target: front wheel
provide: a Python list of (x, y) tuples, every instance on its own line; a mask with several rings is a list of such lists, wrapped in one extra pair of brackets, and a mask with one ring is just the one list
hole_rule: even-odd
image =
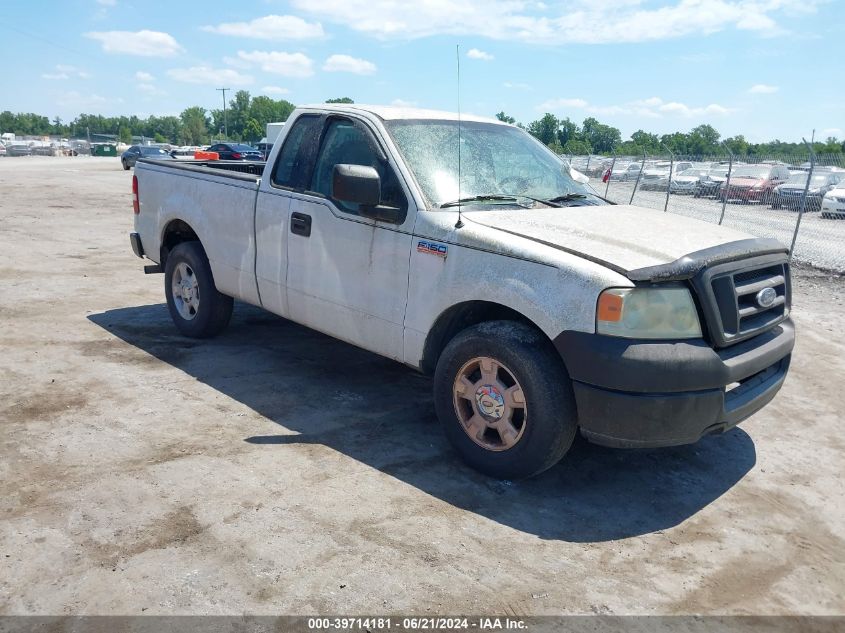
[(437, 414), (450, 441), (467, 463), (484, 474), (501, 479), (522, 479), (546, 470), (559, 461), (572, 445), (577, 428), (577, 412), (570, 378), (562, 362), (547, 339), (537, 330), (521, 323), (508, 321), (492, 321), (466, 328), (448, 343), (437, 364), (434, 380), (434, 397)]
[(233, 307), (233, 299), (219, 292), (216, 288), (208, 260), (199, 242), (194, 241), (179, 244), (168, 254), (165, 267), (165, 290), (169, 312), (174, 323), (183, 335), (194, 338), (205, 338), (215, 336), (227, 326), (231, 316)]
[(124, 160), (122, 160), (122, 165), (124, 170), (129, 170), (130, 168), (126, 161)]

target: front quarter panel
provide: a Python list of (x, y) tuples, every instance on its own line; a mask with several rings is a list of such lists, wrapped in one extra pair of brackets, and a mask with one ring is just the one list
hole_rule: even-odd
[(505, 306), (525, 316), (551, 339), (565, 330), (594, 332), (596, 303), (599, 292), (608, 287), (628, 287), (633, 283), (621, 275), (593, 262), (530, 241), (470, 222), (459, 229), (454, 228), (456, 214), (443, 211), (431, 212), (420, 212), (411, 251), (409, 292), (405, 324), (405, 363), (417, 367), (421, 366), (426, 336), (441, 315), (455, 305), (470, 301), (485, 301)]

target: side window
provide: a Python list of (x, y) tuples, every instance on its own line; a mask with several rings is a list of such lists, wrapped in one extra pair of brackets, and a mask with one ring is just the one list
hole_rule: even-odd
[(220, 146), (218, 145), (213, 145), (206, 151), (209, 151), (216, 152), (220, 150)]
[[(334, 166), (338, 164), (350, 164), (374, 167), (381, 178), (381, 205), (406, 210), (407, 203), (399, 182), (391, 166), (381, 160), (372, 147), (375, 142), (362, 127), (346, 119), (332, 119), (326, 129), (317, 159), (310, 188), (313, 192), (321, 194), (328, 198), (332, 199), (332, 181)], [(357, 204), (334, 200), (337, 207), (348, 213), (357, 215), (360, 211)]]
[(278, 155), (271, 180), (273, 185), (300, 190), (306, 189), (310, 183), (311, 169), (314, 159), (321, 118), (316, 115), (303, 115), (298, 117), (287, 134), (284, 143)]

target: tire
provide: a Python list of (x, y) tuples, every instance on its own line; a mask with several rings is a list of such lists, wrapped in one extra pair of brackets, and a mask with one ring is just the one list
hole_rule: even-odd
[[(490, 321), (464, 329), (450, 341), (439, 358), (434, 377), (434, 398), (436, 411), (447, 437), (466, 463), (482, 473), (495, 478), (515, 480), (538, 474), (556, 464), (571, 447), (577, 428), (577, 411), (570, 378), (563, 363), (546, 337), (534, 328), (514, 321)], [(508, 428), (509, 433), (500, 432), (496, 427)], [(459, 384), (464, 384), (464, 394), (460, 394)], [(481, 415), (482, 409), (490, 415)]]
[(169, 312), (177, 328), (183, 335), (194, 338), (206, 338), (215, 336), (227, 326), (231, 317), (234, 299), (219, 292), (216, 288), (208, 260), (200, 243), (196, 241), (180, 243), (168, 254), (165, 267), (165, 291)]
[(125, 160), (121, 160), (122, 164), (124, 170), (129, 170), (130, 168), (126, 161)]

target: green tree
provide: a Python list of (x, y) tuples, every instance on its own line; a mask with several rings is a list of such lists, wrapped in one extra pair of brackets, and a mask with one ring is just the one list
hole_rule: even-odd
[(209, 119), (205, 109), (200, 106), (194, 106), (185, 109), (180, 116), (182, 124), (181, 133), (181, 140), (183, 144), (190, 145), (200, 145), (207, 142), (209, 135), (208, 131)]
[[(566, 147), (569, 142), (580, 139), (581, 137), (581, 131), (578, 126), (567, 117), (559, 121), (559, 128), (557, 133), (557, 137), (560, 144)], [(567, 152), (571, 154), (575, 152)]]
[(558, 119), (552, 113), (545, 113), (541, 118), (530, 123), (528, 127), (528, 132), (537, 138), (546, 145), (550, 145), (556, 141), (558, 129), (560, 124)]
[(615, 147), (621, 143), (621, 132), (616, 128), (608, 125), (602, 124), (592, 117), (589, 117), (583, 121), (581, 136), (583, 140), (591, 146), (594, 152), (601, 153), (609, 153), (613, 151)]
[(324, 103), (331, 104), (353, 104), (355, 101), (348, 97), (343, 97), (339, 98), (335, 98), (327, 99)]
[(132, 144), (132, 130), (128, 127), (124, 127), (120, 128), (119, 137), (119, 141), (126, 144)]
[(498, 120), (512, 125), (516, 123), (516, 119), (504, 113), (504, 111), (501, 111), (495, 115)]
[(258, 142), (264, 135), (264, 130), (260, 124), (254, 118), (249, 118), (245, 126), (243, 136), (244, 139), (250, 142)]
[(587, 142), (573, 138), (571, 138), (563, 148), (563, 153), (571, 155), (588, 155), (593, 153), (593, 149)]

